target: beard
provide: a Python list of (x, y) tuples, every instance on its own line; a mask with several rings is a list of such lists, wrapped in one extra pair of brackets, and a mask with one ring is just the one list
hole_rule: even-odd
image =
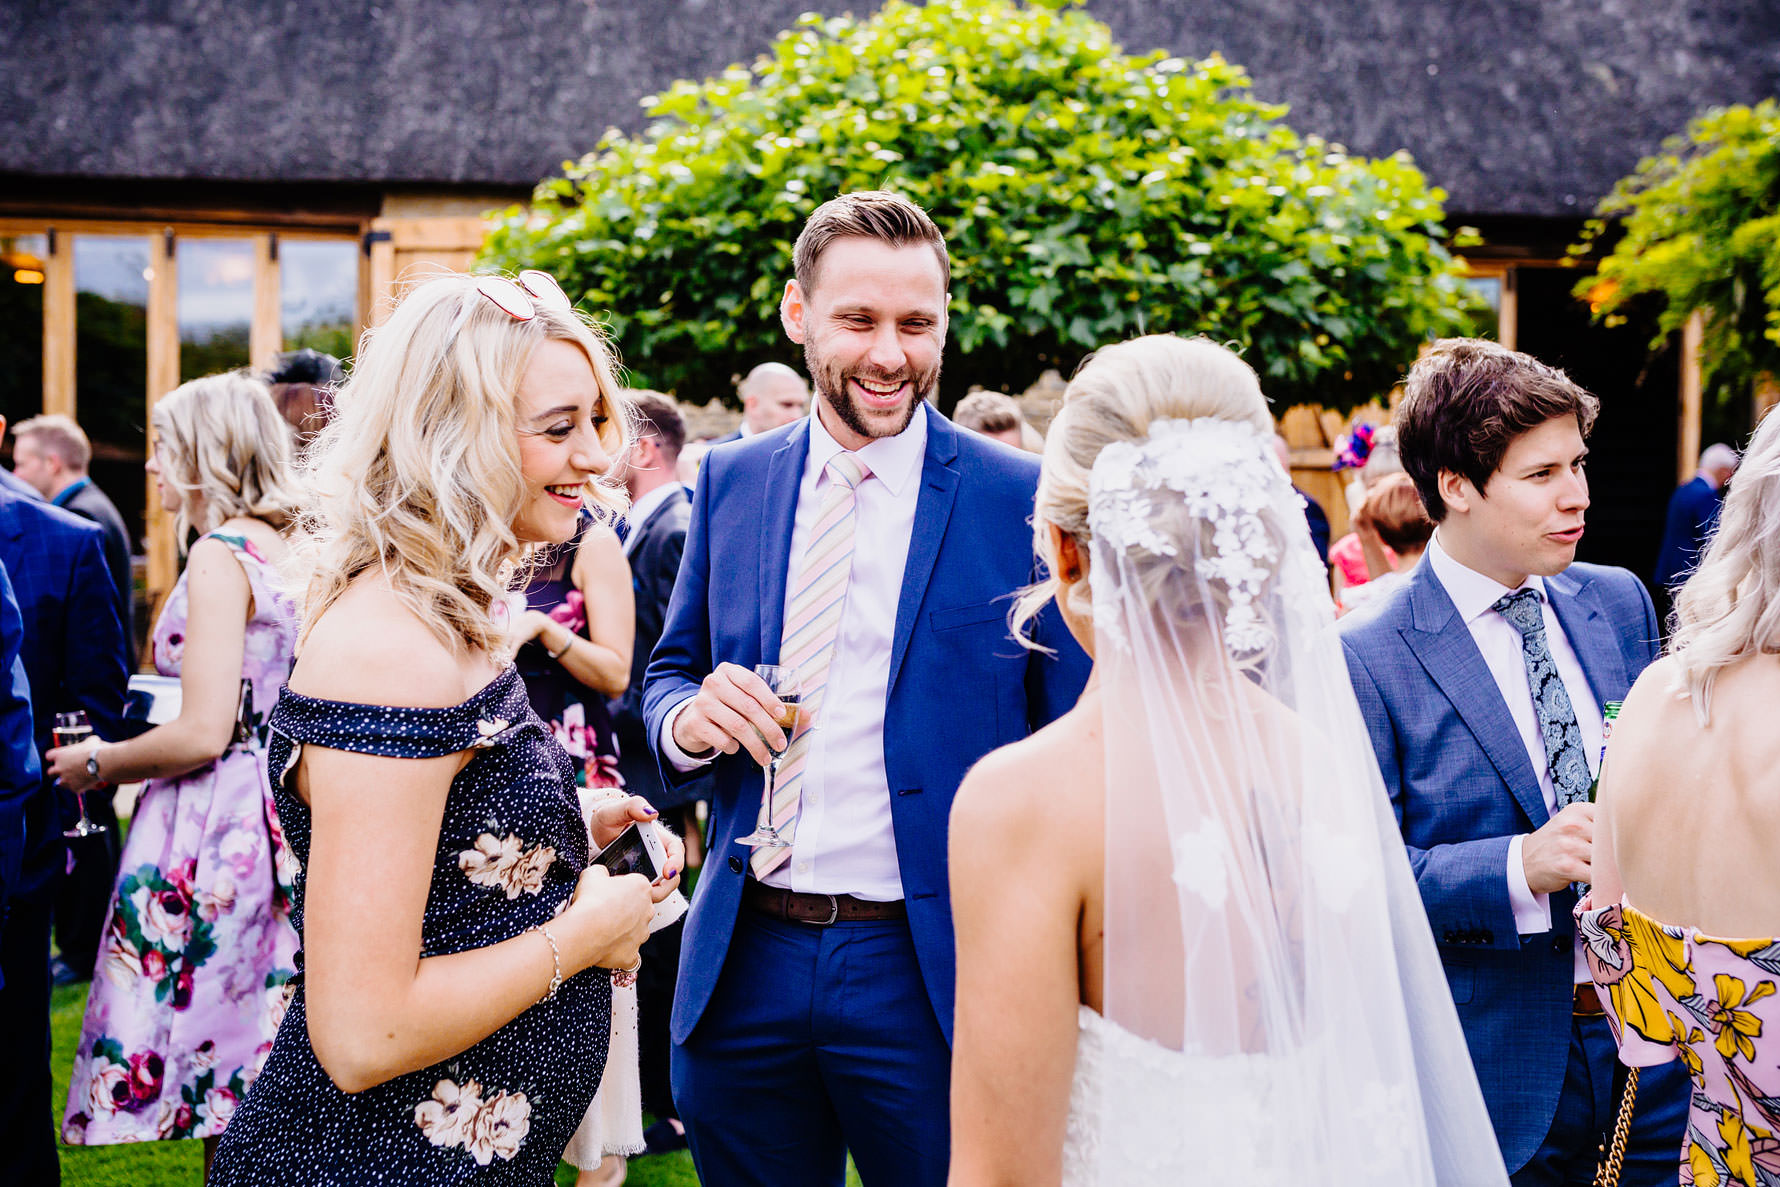
[[(936, 393), (942, 361), (937, 356), (931, 368), (919, 372), (907, 367), (893, 373), (881, 374), (870, 368), (860, 367), (848, 368), (805, 345), (805, 361), (818, 395), (849, 430), (864, 438), (875, 439), (897, 436), (907, 428), (920, 406)], [(850, 381), (856, 378), (877, 385), (887, 386), (906, 383), (910, 389), (908, 398), (901, 408), (882, 410), (866, 409), (851, 392)]]

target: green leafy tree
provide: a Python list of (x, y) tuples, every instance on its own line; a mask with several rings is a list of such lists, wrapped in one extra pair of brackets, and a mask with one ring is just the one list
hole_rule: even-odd
[(653, 121), (639, 137), (610, 130), (593, 152), (538, 186), (532, 206), (500, 213), (482, 257), (497, 266), (545, 268), (606, 318), (638, 381), (699, 401), (730, 390), (731, 377), (768, 358), (793, 359), (775, 315), (798, 229), (819, 203), (842, 191), (888, 187), (928, 209), (947, 237), (954, 262), (945, 389), (950, 400), (972, 385), (1018, 391), (1050, 366), (1068, 370), (1093, 347), (1145, 332), (1201, 333), (1242, 346), (1276, 402), (1355, 406), (1387, 390), (1429, 336), (1462, 327), (1470, 299), (1443, 241), (1442, 195), (1403, 154), (1365, 161), (1281, 123), (1285, 108), (1253, 99), (1243, 70), (1222, 60), (1123, 54), (1107, 29), (1068, 0), (891, 0), (869, 19), (804, 17), (755, 62), (701, 83), (680, 82), (644, 102)]
[(1702, 375), (1709, 395), (1721, 409), (1747, 410), (1753, 387), (1780, 373), (1780, 103), (1767, 99), (1757, 105), (1714, 109), (1692, 121), (1683, 135), (1668, 139), (1659, 155), (1645, 159), (1603, 199), (1574, 253), (1586, 254), (1616, 230), (1624, 230), (1595, 272), (1578, 283), (1576, 293), (1589, 298), (1598, 318), (1621, 319), (1628, 304), (1648, 294), (1662, 298), (1655, 350), (1697, 310), (1703, 313)]

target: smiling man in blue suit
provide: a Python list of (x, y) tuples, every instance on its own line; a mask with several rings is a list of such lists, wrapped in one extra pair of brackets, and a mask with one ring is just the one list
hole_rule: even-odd
[[(939, 1187), (946, 1179), (954, 957), (947, 865), (947, 821), (954, 792), (973, 761), (1065, 712), (1080, 692), (1088, 662), (1052, 618), (1038, 629), (1057, 657), (1023, 650), (1007, 631), (1008, 595), (1035, 577), (1029, 523), (1038, 473), (1037, 459), (957, 429), (930, 407), (945, 340), (949, 265), (943, 239), (923, 210), (889, 193), (852, 193), (822, 205), (800, 233), (780, 312), (789, 337), (801, 345), (816, 388), (815, 413), (792, 425), (714, 449), (705, 460), (667, 626), (648, 669), (644, 718), (669, 779), (715, 764), (711, 850), (687, 924), (672, 1026), (674, 1091), (703, 1183), (840, 1185), (850, 1150), (865, 1183)], [(804, 713), (794, 731), (775, 725), (776, 697), (751, 669), (762, 662), (796, 668)], [(771, 803), (763, 802), (761, 768), (771, 748), (784, 751)], [(760, 827), (777, 840), (749, 848), (737, 840)]]
[[(1657, 627), (1650, 599), (1637, 579), (1625, 570), (1573, 563), (1590, 499), (1583, 461), (1598, 402), (1559, 371), (1486, 340), (1443, 340), (1411, 369), (1397, 421), (1402, 460), (1438, 529), (1408, 584), (1340, 624), (1349, 670), (1441, 955), (1501, 1148), (1516, 1187), (1592, 1184), (1602, 1135), (1612, 1128), (1617, 1104), (1615, 1043), (1576, 945), (1573, 885), (1589, 880), (1594, 813), (1589, 791), (1603, 748), (1603, 704), (1620, 699), (1657, 652)], [(1676, 1184), (1686, 1106), (1686, 1072), (1673, 1064), (1643, 1069), (1622, 1185)]]

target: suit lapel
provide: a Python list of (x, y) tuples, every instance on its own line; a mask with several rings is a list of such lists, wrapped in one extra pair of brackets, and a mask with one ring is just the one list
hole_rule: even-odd
[(956, 429), (942, 416), (927, 414), (927, 444), (922, 468), (921, 483), (898, 606), (892, 648), (888, 688), (893, 692), (955, 503), (960, 474), (951, 466), (957, 456)]
[(1617, 644), (1617, 633), (1603, 614), (1592, 584), (1579, 583), (1566, 573), (1547, 579), (1546, 586), (1551, 606), (1584, 671), (1597, 705), (1624, 698), (1630, 683), (1623, 654)]
[(1411, 625), (1400, 629), (1403, 639), (1471, 732), (1522, 809), (1536, 828), (1549, 819), (1538, 779), (1517, 728), (1492, 675), (1468, 629), (1428, 563), (1416, 567), (1410, 585)]
[[(782, 631), (788, 563), (797, 507), (809, 444), (808, 420), (799, 423), (770, 458), (761, 503), (758, 594), (759, 652), (762, 662), (777, 662)], [(737, 478), (747, 481), (745, 473)]]

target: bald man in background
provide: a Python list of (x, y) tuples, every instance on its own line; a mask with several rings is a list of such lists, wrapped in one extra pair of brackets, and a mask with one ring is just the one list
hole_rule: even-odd
[(736, 388), (743, 405), (743, 420), (738, 430), (713, 442), (719, 444), (760, 434), (801, 419), (807, 414), (810, 396), (808, 385), (797, 371), (783, 363), (767, 362), (754, 367)]

